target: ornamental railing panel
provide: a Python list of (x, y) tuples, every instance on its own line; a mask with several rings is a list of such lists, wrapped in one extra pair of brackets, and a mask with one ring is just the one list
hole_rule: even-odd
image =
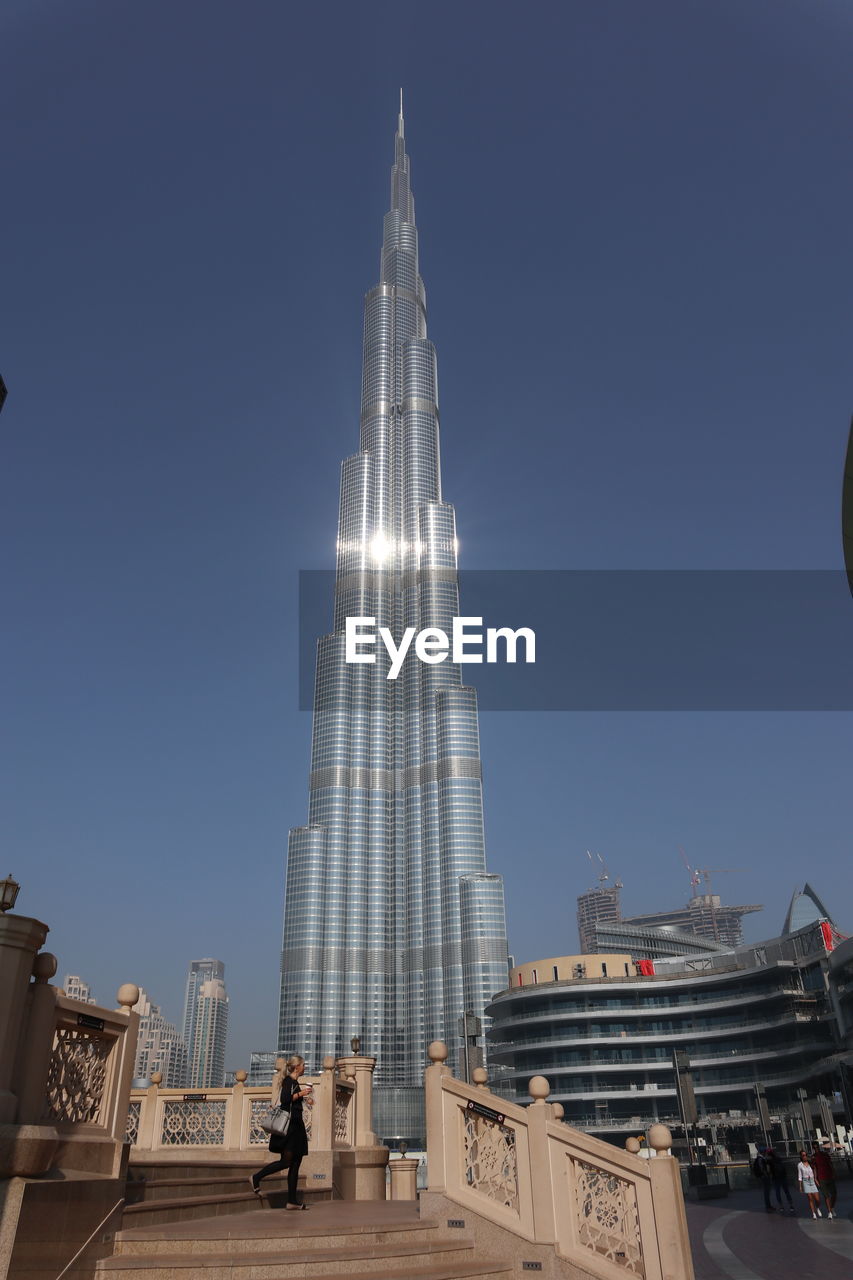
[(125, 1140), (133, 1145), (138, 1141), (141, 1111), (142, 1105), (141, 1101), (131, 1101), (129, 1105), (125, 1135)]
[(588, 1160), (572, 1159), (572, 1175), (570, 1182), (574, 1190), (571, 1212), (574, 1216), (577, 1239), (583, 1247), (603, 1257), (629, 1274), (644, 1277), (643, 1252), (638, 1210), (636, 1184), (592, 1164)]
[(335, 1146), (343, 1146), (352, 1145), (353, 1125), (353, 1107), (354, 1087), (349, 1081), (337, 1080), (335, 1086), (333, 1116), (333, 1141)]
[(473, 1191), (517, 1214), (519, 1209), (519, 1182), (515, 1133), (510, 1127), (478, 1114), (472, 1110), (464, 1110), (463, 1115), (463, 1138), (466, 1182)]
[(46, 1090), (47, 1119), (75, 1124), (101, 1124), (108, 1077), (108, 1065), (116, 1040), (79, 1028), (58, 1027), (50, 1060)]
[(159, 1144), (164, 1147), (185, 1146), (225, 1146), (226, 1099), (199, 1101), (164, 1101)]

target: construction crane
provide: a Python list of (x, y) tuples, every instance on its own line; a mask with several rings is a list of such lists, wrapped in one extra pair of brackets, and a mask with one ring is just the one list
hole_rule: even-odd
[(678, 846), (680, 855), (690, 876), (690, 883), (693, 897), (699, 896), (699, 890), (703, 880), (706, 886), (710, 885), (711, 875), (735, 873), (740, 873), (745, 869), (720, 869), (696, 868), (692, 867), (682, 846)]
[(711, 875), (725, 874), (742, 873), (744, 869), (706, 869), (697, 869), (695, 873), (697, 877), (701, 876), (704, 881), (706, 886), (709, 886)]
[[(599, 885), (604, 888), (610, 880), (610, 876), (608, 871), (606, 862), (602, 855), (598, 852), (595, 856), (587, 849), (587, 856), (594, 867), (596, 859), (602, 868), (597, 877)], [(620, 889), (624, 886), (619, 878), (614, 881), (614, 887)]]
[[(739, 873), (744, 869), (720, 869), (698, 868), (692, 867), (683, 848), (679, 845), (679, 853), (690, 875), (691, 895), (693, 899), (705, 898), (710, 915), (710, 920), (715, 941), (720, 942), (720, 934), (717, 913), (717, 904), (710, 888), (711, 875)], [(701, 891), (703, 880), (705, 888), (704, 895)]]

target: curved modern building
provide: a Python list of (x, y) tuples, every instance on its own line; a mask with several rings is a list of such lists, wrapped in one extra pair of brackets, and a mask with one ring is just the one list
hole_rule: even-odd
[(359, 1036), (362, 1053), (376, 1057), (376, 1128), (384, 1136), (419, 1140), (423, 1133), (422, 1075), (430, 1040), (447, 1041), (454, 1060), (463, 1046), (458, 1023), (467, 1011), (481, 1018), (488, 998), (507, 984), (507, 946), (502, 881), (486, 872), (476, 691), (462, 685), (460, 665), (407, 658), (397, 679), (390, 678), (386, 649), (378, 642), (361, 661), (346, 661), (346, 619), (371, 619), (373, 632), (386, 627), (397, 645), (406, 629), (440, 628), (449, 635), (459, 610), (455, 511), (441, 494), (437, 354), (427, 335), (425, 290), (419, 269), (418, 240), (401, 103), (377, 285), (366, 295), (359, 449), (342, 463), (333, 630), (318, 641), (307, 825), (291, 830), (288, 852), (278, 1047), (281, 1053), (300, 1052), (313, 1071), (326, 1055), (347, 1052), (351, 1037)]
[[(781, 1115), (801, 1108), (797, 1088), (830, 1094), (837, 1088), (824, 1063), (837, 1046), (837, 1032), (827, 992), (826, 974), (832, 942), (819, 922), (785, 938), (728, 952), (640, 962), (637, 973), (624, 973), (631, 956), (580, 956), (534, 962), (511, 971), (511, 985), (488, 1005), (490, 1060), (500, 1065), (504, 1093), (526, 1102), (529, 1077), (544, 1073), (552, 1087), (551, 1100), (563, 1103), (566, 1121), (584, 1130), (616, 1135), (642, 1130), (655, 1120), (679, 1124), (672, 1051), (680, 1050), (688, 1054), (701, 1123), (739, 1129), (756, 1117), (756, 1085), (764, 1085), (771, 1112)], [(582, 964), (588, 965), (584, 976), (572, 976)]]

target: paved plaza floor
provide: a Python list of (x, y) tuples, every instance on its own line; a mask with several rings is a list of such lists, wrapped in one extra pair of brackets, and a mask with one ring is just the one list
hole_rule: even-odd
[(777, 1212), (766, 1214), (761, 1189), (731, 1193), (726, 1199), (687, 1204), (687, 1216), (693, 1254), (696, 1280), (853, 1280), (853, 1196), (848, 1182), (840, 1182), (837, 1218), (812, 1220), (803, 1195), (792, 1189), (796, 1217)]

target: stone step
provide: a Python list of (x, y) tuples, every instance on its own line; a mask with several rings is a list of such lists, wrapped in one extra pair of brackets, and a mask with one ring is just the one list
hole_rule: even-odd
[[(287, 1198), (286, 1182), (277, 1185), (269, 1178), (270, 1189), (259, 1200), (249, 1188), (247, 1177), (236, 1182), (245, 1189), (231, 1192), (204, 1184), (199, 1188), (204, 1194), (198, 1195), (192, 1182), (184, 1183), (174, 1189), (174, 1193), (125, 1205), (122, 1217), (122, 1228), (134, 1226), (165, 1225), (207, 1219), (214, 1215), (245, 1213), (247, 1210), (268, 1208), (282, 1210)], [(311, 1206), (332, 1199), (333, 1193), (330, 1189), (318, 1192), (305, 1189), (300, 1191), (300, 1197)]]
[(193, 1222), (178, 1221), (158, 1227), (147, 1224), (117, 1231), (114, 1244), (114, 1258), (155, 1258), (160, 1255), (198, 1257), (202, 1255), (275, 1252), (280, 1253), (301, 1249), (332, 1249), (337, 1251), (390, 1245), (411, 1246), (421, 1252), (429, 1250), (433, 1240), (440, 1239), (438, 1222), (419, 1220), (415, 1205), (395, 1203), (379, 1204), (328, 1201), (314, 1206), (304, 1214), (275, 1209), (271, 1212), (259, 1212), (256, 1200), (252, 1211), (245, 1212), (222, 1223), (217, 1217)]
[(144, 1276), (145, 1280), (175, 1274), (185, 1277), (202, 1269), (206, 1280), (226, 1280), (242, 1271), (253, 1280), (262, 1280), (298, 1276), (307, 1280), (316, 1275), (349, 1275), (355, 1269), (371, 1267), (376, 1275), (425, 1262), (446, 1267), (475, 1260), (473, 1239), (466, 1237), (450, 1239), (431, 1239), (426, 1249), (423, 1241), (399, 1240), (384, 1243), (368, 1242), (353, 1243), (352, 1238), (342, 1237), (332, 1245), (319, 1246), (308, 1242), (303, 1236), (290, 1249), (242, 1250), (229, 1249), (201, 1254), (181, 1251), (177, 1253), (120, 1254), (98, 1263), (98, 1271), (113, 1280), (118, 1276)]
[[(187, 1195), (197, 1196), (214, 1194), (220, 1191), (237, 1193), (248, 1189), (248, 1181), (253, 1169), (243, 1173), (230, 1172), (226, 1175), (188, 1176), (139, 1180), (134, 1178), (127, 1182), (127, 1204), (149, 1203), (154, 1200), (164, 1200), (181, 1198)], [(286, 1179), (271, 1177), (264, 1182), (266, 1187), (275, 1188), (286, 1183)], [(299, 1184), (304, 1187), (307, 1181), (302, 1177)]]
[[(483, 1256), (475, 1257), (472, 1248), (462, 1257), (454, 1259), (442, 1254), (420, 1253), (409, 1258), (373, 1256), (369, 1259), (340, 1258), (333, 1270), (326, 1262), (325, 1269), (316, 1270), (304, 1261), (294, 1262), (285, 1255), (280, 1259), (265, 1255), (249, 1255), (237, 1258), (231, 1255), (218, 1259), (193, 1260), (185, 1255), (178, 1255), (180, 1262), (166, 1256), (159, 1259), (124, 1259), (134, 1265), (104, 1271), (111, 1259), (96, 1263), (95, 1280), (116, 1280), (172, 1280), (177, 1275), (180, 1280), (240, 1280), (241, 1271), (246, 1267), (245, 1280), (338, 1280), (343, 1275), (352, 1280), (502, 1280), (513, 1271), (511, 1264)], [(318, 1268), (325, 1265), (317, 1260)]]

